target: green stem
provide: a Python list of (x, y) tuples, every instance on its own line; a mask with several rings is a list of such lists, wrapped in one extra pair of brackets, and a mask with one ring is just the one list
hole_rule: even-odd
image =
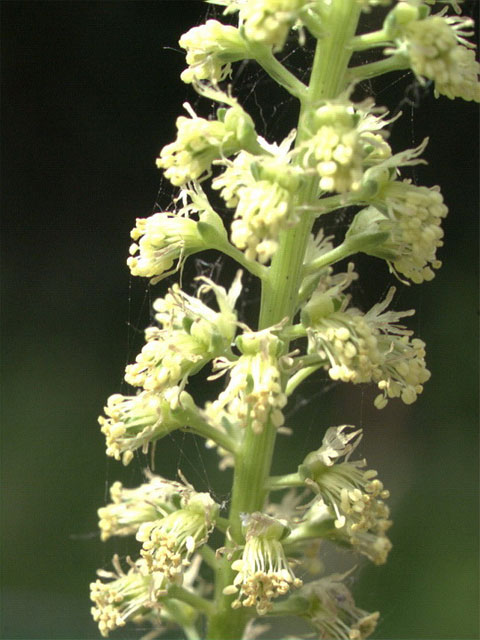
[[(326, 13), (325, 37), (318, 40), (308, 90), (302, 94), (296, 147), (305, 142), (311, 134), (310, 127), (311, 116), (322, 100), (337, 97), (346, 87), (346, 73), (352, 50), (349, 44), (355, 33), (360, 13), (359, 3), (355, 0), (333, 0)], [(291, 324), (297, 311), (298, 295), (303, 274), (303, 262), (313, 222), (313, 216), (303, 216), (298, 225), (280, 234), (278, 251), (273, 258), (267, 276), (262, 282), (262, 295), (258, 329), (262, 330), (288, 318)], [(245, 436), (236, 458), (229, 523), (229, 529), (232, 540), (226, 544), (233, 550), (243, 541), (240, 514), (262, 510), (268, 494), (266, 485), (270, 472), (277, 429), (271, 424), (265, 424), (262, 433), (254, 433), (248, 424), (245, 429)], [(246, 612), (244, 608), (232, 610), (231, 605), (233, 597), (223, 594), (223, 588), (233, 582), (235, 572), (231, 568), (231, 561), (226, 555), (219, 564), (216, 577), (216, 614), (210, 618), (207, 636), (208, 640), (240, 640), (249, 615), (253, 615), (254, 611)], [(312, 176), (307, 180), (297, 196), (297, 206), (314, 206), (318, 192), (318, 177)]]
[(198, 550), (202, 558), (208, 566), (214, 570), (216, 570), (218, 562), (215, 551), (208, 545), (204, 544)]
[(211, 440), (224, 449), (232, 453), (236, 453), (237, 446), (233, 439), (228, 436), (228, 435), (213, 427), (196, 413), (190, 411), (186, 411), (185, 420), (187, 427), (183, 430), (196, 433), (208, 440)]
[(215, 526), (216, 528), (224, 533), (226, 533), (227, 530), (229, 525), (229, 521), (226, 519), (222, 517), (217, 517), (215, 520)]
[(246, 258), (244, 253), (232, 245), (227, 241), (225, 241), (220, 244), (217, 244), (216, 248), (233, 259), (239, 264), (253, 275), (263, 280), (266, 276), (268, 272), (267, 267)]
[(179, 585), (173, 584), (168, 588), (168, 597), (185, 602), (194, 608), (208, 615), (213, 615), (215, 608), (213, 603)]
[(267, 486), (269, 490), (278, 490), (288, 488), (297, 487), (301, 487), (305, 486), (304, 479), (301, 478), (298, 472), (293, 473), (279, 476), (271, 476), (267, 481)]
[(354, 37), (351, 42), (352, 49), (356, 51), (362, 51), (370, 48), (387, 46), (392, 44), (391, 39), (387, 35), (386, 31), (383, 29), (377, 31), (368, 33)]
[(295, 97), (302, 99), (306, 96), (307, 88), (304, 84), (276, 59), (272, 52), (270, 47), (259, 44), (249, 43), (249, 51), (250, 55), (273, 79)]
[(316, 217), (329, 213), (337, 209), (344, 208), (349, 206), (354, 203), (350, 199), (346, 199), (345, 194), (341, 194), (337, 195), (324, 197), (317, 201), (312, 208), (307, 211)]
[(352, 67), (348, 70), (347, 79), (350, 81), (358, 81), (373, 78), (390, 72), (408, 69), (410, 65), (408, 60), (405, 56), (399, 55), (368, 64)]
[(304, 268), (304, 275), (310, 275), (320, 270), (352, 255), (352, 247), (345, 243), (338, 246), (307, 264)]
[(200, 636), (194, 626), (190, 627), (184, 626), (183, 629), (186, 636), (187, 640), (201, 640)]
[(291, 325), (291, 326), (287, 327), (281, 331), (280, 336), (283, 340), (289, 342), (293, 340), (306, 337), (307, 333), (306, 328), (301, 324)]
[(286, 388), (285, 392), (288, 398), (302, 382), (321, 367), (321, 364), (303, 368), (291, 377), (288, 382)]

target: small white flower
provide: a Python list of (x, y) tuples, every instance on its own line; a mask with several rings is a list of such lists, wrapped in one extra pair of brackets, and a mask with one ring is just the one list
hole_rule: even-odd
[[(181, 291), (178, 284), (173, 285), (165, 297), (154, 301), (155, 318), (160, 327), (150, 327), (145, 331), (146, 343), (136, 358), (136, 362), (127, 366), (125, 377), (126, 382), (134, 386), (140, 386), (149, 391), (160, 391), (179, 384), (184, 384), (189, 375), (194, 374), (213, 358), (228, 351), (235, 335), (237, 322), (234, 306), (241, 289), (241, 272), (238, 273), (229, 292), (205, 278), (199, 279), (205, 281), (198, 290), (196, 298)], [(203, 303), (200, 298), (210, 291), (214, 291), (219, 311), (215, 311)]]
[(397, 322), (403, 317), (412, 315), (414, 311), (400, 312), (384, 311), (393, 298), (394, 288), (392, 288), (383, 302), (376, 304), (366, 315), (355, 308), (344, 309), (348, 304), (348, 298), (344, 298), (343, 304), (339, 310), (319, 319), (307, 330), (309, 342), (308, 349), (309, 354), (316, 353), (325, 363), (324, 367), (332, 379), (356, 384), (361, 383), (375, 382), (383, 393), (375, 399), (375, 407), (382, 408), (387, 404), (389, 398), (400, 397), (405, 404), (412, 404), (423, 390), (423, 384), (431, 377), (425, 362), (425, 344), (419, 339), (410, 339), (411, 332)]
[(214, 83), (219, 83), (231, 74), (231, 63), (248, 57), (248, 50), (237, 28), (223, 24), (215, 20), (208, 20), (205, 24), (191, 29), (180, 38), (179, 43), (182, 48), (187, 50), (186, 61), (189, 66), (181, 75), (181, 79), (187, 84), (195, 81), (208, 80)]
[[(134, 396), (126, 396), (119, 394), (115, 394), (109, 397), (104, 410), (107, 417), (100, 416), (98, 420), (102, 431), (106, 438), (106, 453), (127, 465), (133, 459), (134, 451), (140, 448), (146, 454), (149, 444), (163, 437), (172, 431), (184, 426), (182, 422), (175, 418), (171, 410), (172, 406), (172, 400), (167, 393), (162, 394), (144, 391)], [(186, 403), (188, 395), (177, 387), (172, 390), (177, 402), (183, 399)]]
[(191, 113), (192, 117), (188, 118), (181, 115), (176, 121), (177, 131), (177, 137), (176, 141), (165, 146), (161, 151), (156, 163), (157, 167), (165, 170), (165, 177), (175, 186), (182, 186), (189, 182), (202, 179), (210, 175), (212, 162), (222, 157), (227, 157), (241, 150), (243, 146), (256, 143), (256, 137), (254, 123), (248, 114), (232, 99), (227, 98), (228, 102), (235, 105), (221, 113), (221, 119), (215, 120), (207, 120), (203, 118), (197, 117), (189, 105), (185, 105)]
[(241, 558), (233, 562), (232, 569), (238, 572), (232, 585), (227, 586), (223, 592), (228, 595), (239, 593), (237, 597), (232, 603), (232, 608), (247, 607), (256, 607), (258, 615), (264, 615), (272, 609), (272, 600), (289, 592), (291, 588), (299, 588), (303, 582), (295, 576), (286, 557), (281, 540), (289, 530), (278, 520), (258, 512), (245, 516), (243, 525), (246, 529), (246, 540)]
[(327, 577), (305, 584), (299, 593), (299, 597), (306, 598), (310, 603), (309, 612), (305, 617), (319, 634), (321, 638), (327, 638), (331, 640), (363, 640), (369, 637), (375, 630), (379, 617), (379, 612), (371, 614), (357, 607), (350, 592), (343, 582), (347, 575), (333, 574)]
[(166, 277), (175, 260), (180, 260), (207, 247), (197, 228), (197, 222), (184, 216), (166, 212), (159, 212), (145, 219), (137, 218), (135, 228), (131, 231), (131, 236), (135, 241), (130, 247), (130, 256), (126, 261), (132, 275), (151, 278), (153, 284), (159, 280), (161, 276)]
[(90, 584), (90, 597), (94, 604), (91, 610), (94, 621), (98, 623), (99, 631), (103, 637), (107, 637), (109, 632), (125, 625), (127, 621), (133, 618), (140, 619), (150, 611), (160, 609), (159, 596), (165, 595), (165, 581), (162, 575), (158, 574), (154, 576), (148, 573), (144, 561), (140, 560), (135, 563), (130, 562), (130, 568), (126, 574), (122, 569), (117, 555), (113, 560), (115, 572), (98, 571), (99, 576), (107, 578), (109, 582), (96, 581)]
[(370, 167), (383, 161), (391, 155), (390, 147), (379, 132), (387, 123), (383, 115), (376, 116), (372, 101), (368, 101), (355, 105), (348, 100), (345, 95), (336, 100), (328, 102), (317, 109), (310, 124), (311, 135), (308, 141), (299, 146), (298, 152), (302, 154), (302, 164), (306, 170), (312, 166), (320, 178), (319, 186), (322, 191), (343, 193), (360, 190), (364, 172)]
[(163, 574), (168, 581), (178, 583), (182, 582), (183, 571), (190, 565), (191, 556), (197, 548), (204, 544), (213, 528), (218, 511), (218, 507), (207, 493), (195, 493), (193, 491), (183, 496), (181, 503), (181, 508), (154, 522), (143, 523), (138, 530), (136, 537), (142, 544), (141, 554), (145, 561), (150, 572)]
[(280, 51), (283, 47), (290, 30), (295, 24), (303, 9), (315, 4), (310, 0), (221, 0), (220, 4), (228, 5), (225, 13), (239, 12), (240, 23), (244, 30), (246, 38), (252, 42), (272, 46), (274, 51)]
[[(442, 196), (439, 187), (428, 188), (414, 185), (409, 181), (387, 181), (382, 184), (381, 180), (376, 182), (376, 191), (369, 201), (374, 205), (362, 210), (357, 214), (346, 235), (346, 242), (355, 241), (358, 246), (357, 250), (386, 260), (394, 273), (404, 275), (415, 283), (431, 280), (435, 275), (433, 270), (440, 267), (441, 263), (436, 256), (437, 249), (443, 246), (443, 232), (441, 225), (448, 212)], [(369, 239), (377, 235), (381, 240), (372, 244)]]
[(340, 457), (345, 457), (346, 461), (358, 445), (362, 437), (362, 429), (355, 430), (355, 426), (347, 425), (342, 426), (329, 428), (324, 435), (320, 449), (313, 454), (316, 461), (320, 462), (322, 465), (330, 467), (335, 464)]
[[(316, 451), (309, 454), (301, 467), (303, 474), (308, 470), (309, 477), (304, 482), (321, 497), (321, 501), (330, 509), (334, 519), (335, 531), (333, 537), (339, 531), (339, 536), (377, 564), (383, 564), (392, 545), (384, 535), (391, 524), (389, 518), (389, 510), (383, 500), (389, 497), (389, 492), (384, 489), (381, 481), (376, 478), (377, 472), (373, 470), (365, 470), (366, 460), (349, 461), (349, 457), (361, 439), (361, 430), (348, 431), (352, 426), (330, 427), (324, 437), (322, 446)], [(313, 509), (304, 516), (306, 521), (318, 519), (319, 514), (318, 509)], [(345, 457), (344, 462), (338, 462), (341, 456)], [(322, 509), (321, 520), (326, 515)]]
[(212, 181), (212, 187), (221, 190), (221, 195), (225, 199), (227, 206), (236, 208), (231, 228), (231, 242), (245, 252), (246, 258), (264, 263), (268, 262), (278, 247), (278, 238), (280, 231), (296, 224), (299, 220), (294, 204), (295, 192), (299, 185), (301, 168), (288, 165), (282, 155), (271, 157), (267, 156), (260, 158), (242, 151), (233, 162), (224, 162), (228, 165), (223, 173)]
[(173, 509), (173, 499), (185, 493), (186, 487), (178, 482), (167, 480), (159, 476), (148, 473), (149, 481), (133, 489), (127, 489), (118, 481), (113, 483), (110, 489), (112, 502), (98, 510), (99, 524), (102, 542), (114, 535), (123, 536), (135, 534), (142, 523), (154, 521), (163, 516)]
[(255, 433), (261, 433), (265, 424), (269, 421), (277, 428), (282, 426), (284, 421), (282, 410), (287, 403), (287, 399), (282, 389), (280, 362), (279, 358), (281, 345), (280, 340), (269, 330), (253, 333), (244, 333), (236, 340), (242, 355), (234, 362), (218, 357), (214, 364), (214, 369), (221, 372), (216, 377), (226, 371), (230, 372), (229, 382), (226, 388), (208, 408), (208, 416), (215, 422), (220, 422), (225, 410), (233, 423), (241, 425), (245, 428), (248, 424)]
[[(458, 97), (468, 100), (480, 101), (480, 85), (479, 81), (480, 65), (475, 59), (475, 46), (465, 38), (472, 35), (473, 22), (470, 18), (446, 16), (438, 14), (420, 19), (413, 19), (398, 27), (395, 49), (386, 49), (386, 53), (402, 53), (407, 54), (412, 70), (422, 83), (426, 78), (434, 81), (435, 95), (444, 95), (451, 99)], [(402, 2), (397, 6), (397, 11), (407, 4)]]

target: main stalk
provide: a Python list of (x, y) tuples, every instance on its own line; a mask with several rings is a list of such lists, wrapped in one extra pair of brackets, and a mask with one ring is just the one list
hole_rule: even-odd
[[(355, 34), (360, 12), (358, 0), (332, 0), (326, 16), (324, 28), (325, 36), (317, 42), (312, 70), (307, 94), (301, 103), (296, 144), (297, 148), (311, 133), (309, 127), (310, 116), (322, 99), (336, 98), (345, 88), (346, 71), (351, 55), (350, 41)], [(297, 310), (297, 297), (300, 286), (305, 253), (313, 222), (311, 216), (304, 216), (296, 226), (281, 235), (278, 251), (273, 258), (267, 277), (263, 283), (258, 330), (272, 326), (286, 318), (290, 324)], [(256, 434), (248, 425), (240, 452), (236, 456), (229, 524), (230, 536), (234, 539), (226, 544), (232, 550), (242, 542), (240, 514), (262, 510), (267, 496), (266, 481), (270, 473), (277, 429), (272, 425), (266, 424), (261, 434)], [(235, 610), (231, 608), (232, 596), (223, 595), (223, 588), (232, 583), (235, 573), (231, 568), (231, 559), (226, 555), (219, 563), (216, 575), (216, 589), (215, 594), (216, 612), (209, 621), (207, 636), (208, 640), (240, 640), (250, 612), (243, 608)], [(298, 192), (296, 204), (299, 208), (315, 203), (318, 190), (318, 178), (311, 177)]]

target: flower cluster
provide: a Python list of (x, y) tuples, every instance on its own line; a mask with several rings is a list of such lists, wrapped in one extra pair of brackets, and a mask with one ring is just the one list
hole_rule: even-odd
[(104, 582), (97, 580), (90, 585), (90, 597), (94, 604), (91, 610), (94, 621), (98, 623), (99, 631), (103, 637), (107, 637), (109, 632), (125, 625), (127, 621), (133, 618), (138, 621), (154, 612), (159, 612), (161, 607), (158, 597), (165, 594), (165, 581), (162, 575), (149, 575), (144, 561), (130, 562), (130, 567), (127, 573), (122, 570), (118, 557), (115, 555), (113, 562), (115, 572), (98, 571), (100, 576), (109, 580), (109, 582)]
[(234, 107), (219, 112), (220, 119), (214, 120), (208, 120), (198, 117), (191, 109), (191, 118), (181, 116), (176, 120), (177, 132), (177, 139), (163, 148), (157, 161), (157, 167), (163, 169), (165, 177), (175, 186), (183, 186), (188, 182), (205, 178), (210, 174), (212, 162), (222, 157), (227, 157), (245, 148), (255, 145), (256, 137), (254, 124), (251, 117), (236, 103)]
[(232, 162), (228, 162), (225, 171), (211, 182), (214, 189), (220, 189), (227, 206), (236, 208), (231, 228), (231, 242), (245, 252), (246, 257), (264, 263), (268, 262), (277, 250), (279, 231), (295, 224), (298, 220), (294, 204), (294, 195), (299, 185), (301, 168), (287, 165), (283, 156), (264, 156), (261, 160), (249, 153), (241, 152)]
[(172, 410), (180, 401), (187, 402), (190, 398), (186, 392), (181, 392), (179, 387), (173, 387), (160, 394), (144, 391), (134, 396), (126, 396), (119, 394), (114, 394), (108, 398), (104, 411), (107, 417), (100, 416), (98, 420), (102, 431), (106, 438), (106, 455), (122, 461), (125, 466), (133, 459), (133, 452), (140, 448), (146, 453), (150, 443), (163, 437), (172, 431), (183, 426), (183, 422), (176, 418)]
[(230, 372), (229, 382), (225, 390), (221, 392), (216, 400), (208, 406), (207, 413), (213, 422), (221, 423), (226, 410), (231, 422), (240, 424), (244, 427), (250, 426), (255, 433), (261, 433), (265, 424), (269, 421), (277, 428), (282, 426), (284, 421), (282, 410), (288, 401), (282, 389), (280, 364), (281, 344), (279, 338), (269, 331), (254, 333), (245, 333), (237, 338), (237, 345), (242, 354), (238, 359), (233, 362), (220, 357), (214, 363), (214, 368), (221, 373), (211, 377), (216, 377), (226, 371)]
[(142, 543), (141, 555), (145, 561), (149, 572), (161, 572), (169, 582), (181, 582), (184, 569), (190, 564), (191, 556), (198, 547), (205, 543), (215, 523), (215, 518), (218, 513), (218, 506), (207, 493), (191, 493), (183, 496), (181, 500), (181, 508), (156, 521), (144, 523), (140, 526), (135, 538)]
[(373, 200), (375, 205), (360, 211), (356, 216), (347, 234), (347, 240), (359, 234), (370, 235), (383, 231), (388, 236), (387, 240), (376, 246), (364, 248), (365, 253), (386, 259), (395, 273), (402, 274), (416, 284), (433, 279), (434, 275), (433, 269), (437, 269), (442, 265), (436, 256), (436, 250), (443, 245), (443, 231), (441, 227), (442, 220), (446, 217), (448, 210), (438, 187), (429, 188), (413, 185), (408, 181), (389, 181), (385, 187), (379, 191)]
[(332, 640), (363, 640), (369, 637), (375, 630), (379, 617), (378, 611), (371, 614), (357, 607), (351, 594), (343, 581), (348, 574), (333, 574), (328, 577), (313, 581), (303, 586), (299, 593), (299, 597), (305, 598), (309, 603), (309, 609), (305, 617), (321, 638)]
[[(423, 390), (423, 384), (431, 377), (425, 363), (425, 345), (420, 339), (409, 339), (412, 333), (397, 323), (401, 317), (412, 315), (413, 311), (401, 312), (385, 311), (393, 298), (394, 289), (392, 288), (383, 302), (376, 304), (365, 315), (356, 308), (341, 309), (323, 317), (316, 316), (316, 321), (307, 330), (309, 343), (308, 350), (310, 354), (316, 354), (332, 379), (356, 384), (361, 383), (375, 382), (382, 393), (374, 400), (377, 408), (385, 407), (389, 398), (400, 397), (405, 404), (412, 404)], [(314, 309), (308, 317), (315, 317)], [(348, 298), (344, 298), (344, 305), (348, 302)], [(312, 302), (314, 307), (315, 297)]]
[(387, 31), (393, 31), (396, 48), (387, 49), (387, 53), (407, 55), (411, 68), (421, 82), (426, 78), (434, 82), (436, 96), (444, 95), (451, 99), (458, 98), (480, 102), (480, 65), (475, 59), (475, 46), (465, 38), (472, 35), (473, 20), (464, 17), (437, 15), (424, 16), (423, 7), (417, 7), (412, 3), (400, 2), (387, 20)]
[(152, 284), (156, 283), (161, 277), (167, 275), (172, 266), (174, 261), (206, 248), (205, 243), (198, 230), (197, 222), (186, 217), (167, 212), (159, 212), (145, 219), (141, 218), (136, 220), (136, 225), (130, 234), (134, 242), (130, 247), (130, 256), (126, 262), (133, 276), (153, 278)]
[[(438, 187), (420, 187), (400, 178), (400, 167), (419, 164), (427, 142), (394, 155), (388, 143), (388, 112), (369, 98), (356, 104), (352, 99), (355, 81), (395, 69), (411, 68), (420, 81), (432, 80), (437, 94), (480, 101), (479, 63), (475, 62), (470, 19), (430, 13), (431, 0), (398, 0), (380, 30), (365, 33), (356, 27), (358, 15), (389, 0), (207, 0), (238, 16), (238, 28), (212, 19), (181, 36), (187, 67), (180, 77), (203, 97), (221, 106), (212, 118), (199, 117), (188, 103), (176, 122), (177, 138), (161, 150), (156, 165), (179, 191), (172, 210), (137, 219), (127, 262), (131, 275), (150, 278), (152, 285), (183, 267), (185, 258), (204, 250), (219, 250), (261, 280), (262, 297), (256, 332), (249, 329), (234, 308), (242, 288), (240, 271), (228, 290), (201, 276), (195, 295), (186, 294), (177, 283), (153, 303), (154, 320), (145, 332), (145, 345), (125, 371), (125, 380), (137, 393), (111, 395), (99, 420), (108, 455), (128, 465), (138, 450), (154, 449), (156, 441), (177, 429), (202, 437), (220, 453), (220, 468), (235, 467), (232, 501), (228, 520), (209, 493), (197, 493), (192, 486), (146, 473), (147, 481), (132, 490), (115, 481), (110, 490), (111, 501), (98, 510), (100, 539), (132, 535), (139, 544), (139, 558), (124, 573), (116, 556), (113, 573), (102, 571), (91, 586), (92, 614), (103, 636), (130, 620), (155, 623), (151, 639), (170, 621), (182, 627), (187, 638), (199, 638), (201, 614), (207, 617), (212, 637), (227, 629), (239, 637), (247, 621), (257, 616), (296, 614), (306, 620), (320, 639), (362, 640), (373, 634), (380, 614), (358, 609), (342, 575), (336, 574), (304, 584), (298, 575), (320, 574), (324, 567), (320, 546), (328, 540), (383, 565), (392, 546), (386, 534), (391, 524), (387, 490), (364, 459), (351, 460), (363, 431), (348, 425), (328, 428), (318, 449), (308, 454), (294, 472), (271, 476), (272, 456), (276, 432), (291, 432), (284, 424), (287, 399), (309, 375), (321, 368), (335, 381), (376, 384), (379, 392), (373, 403), (381, 410), (392, 397), (412, 404), (430, 376), (425, 360), (425, 344), (401, 323), (414, 311), (388, 311), (395, 289), (365, 313), (353, 305), (348, 289), (358, 276), (350, 263), (343, 273), (334, 273), (332, 265), (360, 251), (386, 260), (394, 275), (419, 283), (433, 279), (447, 208)], [(298, 125), (280, 144), (268, 142), (257, 134), (254, 121), (233, 95), (233, 87), (222, 90), (219, 85), (230, 77), (233, 63), (251, 59), (301, 103)], [(318, 42), (309, 85), (276, 54), (282, 50), (292, 29)], [(350, 206), (359, 208), (340, 245), (316, 227), (316, 236), (310, 235), (318, 217)], [(227, 376), (223, 390), (200, 409), (185, 389), (191, 377), (210, 365), (208, 381)], [(386, 44), (385, 59), (350, 67), (350, 54)], [(215, 596), (197, 573), (203, 559), (216, 576)], [(231, 210), (232, 224), (228, 232), (214, 201)], [(214, 527), (226, 534), (228, 545), (214, 550)], [(285, 492), (278, 505), (268, 502), (271, 491)], [(339, 212), (336, 227), (349, 219)], [(201, 187), (205, 179), (212, 178), (208, 190)], [(215, 560), (223, 552), (226, 559), (217, 566)], [(458, 10), (457, 0), (444, 0)]]
[(239, 11), (240, 21), (247, 39), (253, 42), (273, 47), (273, 51), (279, 51), (283, 48), (289, 32), (298, 19), (303, 9), (313, 4), (311, 0), (257, 0), (253, 1), (235, 0), (222, 0), (218, 3), (227, 5), (226, 13)]
[(227, 586), (224, 590), (225, 595), (239, 594), (232, 603), (232, 608), (247, 607), (256, 607), (258, 615), (264, 615), (272, 609), (272, 600), (289, 592), (291, 588), (299, 588), (303, 582), (295, 576), (286, 557), (281, 540), (289, 532), (283, 523), (262, 513), (256, 512), (244, 517), (244, 522), (246, 542), (240, 559), (235, 560), (232, 565), (233, 569), (238, 572), (232, 585)]
[[(146, 344), (136, 358), (136, 362), (126, 367), (125, 381), (130, 384), (151, 391), (161, 391), (185, 381), (187, 377), (200, 369), (210, 360), (228, 350), (235, 334), (237, 321), (234, 306), (241, 289), (239, 272), (228, 294), (223, 288), (206, 279), (194, 298), (183, 292), (178, 285), (174, 285), (164, 298), (157, 299), (152, 305), (156, 313), (155, 318), (159, 326), (147, 328), (145, 332)], [(220, 310), (216, 312), (202, 302), (200, 297), (213, 290)]]
[(372, 103), (368, 101), (362, 104), (354, 105), (344, 97), (337, 100), (329, 102), (317, 109), (310, 124), (311, 136), (309, 140), (301, 145), (299, 150), (302, 155), (302, 165), (307, 169), (312, 166), (320, 178), (319, 187), (322, 191), (343, 193), (356, 191), (360, 189), (364, 172), (367, 168), (384, 160), (391, 155), (391, 150), (381, 134), (376, 132), (381, 130), (387, 122), (383, 117), (374, 115)]
[(189, 66), (181, 75), (181, 79), (186, 83), (197, 81), (208, 80), (214, 83), (218, 83), (230, 75), (231, 69), (231, 63), (248, 57), (248, 49), (237, 28), (228, 25), (224, 25), (216, 20), (208, 20), (205, 24), (191, 29), (182, 36), (179, 41), (180, 46), (186, 50), (186, 61)]
[(149, 481), (134, 489), (127, 489), (118, 481), (113, 483), (110, 489), (111, 503), (98, 509), (99, 525), (102, 542), (113, 536), (135, 535), (142, 523), (155, 521), (175, 508), (175, 503), (186, 490), (185, 486), (175, 481), (170, 481), (158, 476), (148, 473)]
[[(366, 460), (350, 461), (349, 458), (361, 439), (361, 430), (353, 430), (348, 425), (328, 428), (319, 450), (308, 454), (300, 468), (300, 473), (306, 476), (305, 482), (320, 498), (319, 504), (312, 507), (305, 516), (305, 520), (308, 524), (325, 519), (326, 511), (333, 515), (335, 530), (332, 537), (346, 542), (377, 564), (384, 564), (392, 544), (384, 534), (390, 526), (389, 511), (383, 500), (389, 497), (389, 492), (385, 490), (381, 481), (377, 479), (377, 472), (373, 470), (365, 470)], [(338, 460), (342, 457), (346, 457), (342, 463)]]

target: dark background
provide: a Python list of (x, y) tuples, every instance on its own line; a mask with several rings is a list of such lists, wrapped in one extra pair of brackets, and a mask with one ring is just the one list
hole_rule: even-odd
[[(132, 486), (140, 481), (145, 460), (141, 456), (126, 469), (106, 457), (96, 418), (109, 394), (123, 390), (122, 371), (140, 347), (151, 298), (166, 291), (164, 283), (151, 290), (145, 282), (130, 278), (125, 264), (134, 218), (149, 215), (157, 206), (168, 207), (172, 193), (153, 164), (159, 149), (174, 138), (174, 121), (186, 99), (198, 105), (193, 91), (178, 80), (184, 65), (177, 43), (182, 32), (201, 22), (207, 8), (201, 1), (1, 2), (2, 50), (2, 506), (1, 633), (3, 638), (99, 638), (89, 614), (88, 586), (98, 567), (107, 566), (113, 552), (126, 553), (130, 548), (125, 541), (99, 542), (96, 509), (104, 503), (107, 487), (117, 478)], [(477, 105), (434, 98), (405, 74), (382, 79), (373, 86), (378, 102), (404, 111), (403, 119), (392, 127), (392, 143), (396, 151), (432, 137), (426, 154), (430, 165), (411, 174), (423, 185), (440, 184), (449, 208), (442, 268), (433, 282), (407, 288), (401, 285), (395, 308), (418, 309), (410, 325), (427, 343), (432, 380), (413, 408), (393, 402), (381, 413), (371, 407), (374, 390), (325, 385), (322, 375), (306, 385), (299, 400), (315, 399), (289, 417), (296, 436), (281, 441), (275, 471), (292, 471), (305, 454), (319, 445), (326, 426), (350, 422), (366, 427), (361, 450), (392, 492), (394, 549), (386, 566), (360, 569), (354, 587), (358, 603), (369, 610), (381, 609), (382, 617), (375, 637), (389, 639), (478, 638), (477, 380), (478, 118)], [(176, 436), (158, 443), (156, 471), (172, 478), (179, 467), (199, 489), (213, 488), (218, 499), (228, 498), (228, 477), (221, 479), (214, 459), (201, 443)], [(252, 97), (246, 102), (271, 140), (290, 129), (296, 118), (296, 105), (275, 95), (260, 113)], [(363, 259), (359, 303), (370, 304), (393, 282), (382, 262)], [(264, 99), (273, 87), (246, 68), (237, 79), (236, 90), (247, 95), (255, 85)], [(295, 50), (288, 62), (297, 68), (305, 63)], [(141, 637), (130, 629), (116, 637)], [(200, 266), (191, 261), (190, 277)]]

